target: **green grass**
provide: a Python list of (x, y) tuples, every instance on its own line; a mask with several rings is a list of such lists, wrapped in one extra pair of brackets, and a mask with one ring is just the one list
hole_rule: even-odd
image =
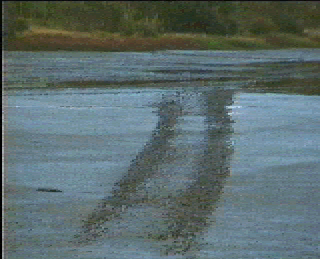
[(48, 28), (35, 25), (31, 27), (32, 29), (20, 35), (15, 39), (10, 40), (8, 46), (8, 50), (29, 51), (45, 51), (66, 50), (89, 51), (152, 51), (169, 49), (182, 50), (251, 50), (297, 48), (320, 48), (320, 43), (318, 34), (306, 34), (302, 36), (290, 34), (279, 33), (275, 33), (257, 36), (250, 35), (246, 36), (237, 35), (228, 37), (214, 35), (196, 34), (187, 33), (183, 34), (179, 33), (167, 33), (154, 38), (150, 37), (139, 37), (137, 34), (129, 37), (122, 36), (118, 33), (112, 33), (100, 31), (87, 32), (69, 31), (57, 28)]

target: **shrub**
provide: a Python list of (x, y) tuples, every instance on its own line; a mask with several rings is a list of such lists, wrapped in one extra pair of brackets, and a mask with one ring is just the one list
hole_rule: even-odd
[(274, 22), (279, 26), (279, 31), (282, 32), (296, 34), (302, 34), (303, 32), (303, 28), (297, 22), (293, 17), (289, 17), (288, 15), (284, 14), (281, 15), (273, 18)]
[(154, 37), (158, 36), (160, 28), (161, 25), (159, 20), (157, 19), (147, 19), (145, 20), (141, 20), (136, 23), (136, 33), (144, 37)]
[(23, 18), (17, 18), (17, 19), (12, 21), (8, 23), (8, 28), (7, 26), (8, 31), (8, 35), (9, 37), (13, 37), (17, 36), (17, 33), (22, 33), (27, 30), (29, 29), (29, 24), (27, 20)]
[(121, 35), (126, 36), (130, 36), (134, 35), (135, 31), (134, 24), (132, 23), (126, 22), (128, 23), (125, 23), (121, 26), (120, 31)]
[(138, 35), (144, 37), (154, 37), (158, 36), (160, 30), (161, 24), (159, 20), (157, 19), (144, 19), (146, 20), (132, 21), (134, 20), (128, 21), (123, 21), (120, 31), (121, 35), (127, 36)]
[(258, 19), (252, 24), (250, 30), (249, 28), (249, 32), (258, 35), (265, 34), (269, 33), (273, 31), (277, 31), (279, 28), (271, 21), (269, 21), (261, 17), (261, 18)]

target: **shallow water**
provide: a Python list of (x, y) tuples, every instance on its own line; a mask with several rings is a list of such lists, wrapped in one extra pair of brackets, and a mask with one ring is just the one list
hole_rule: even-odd
[[(234, 121), (231, 138), (234, 151), (231, 162), (231, 175), (227, 179), (216, 208), (207, 217), (207, 226), (196, 234), (197, 244), (185, 254), (164, 255), (165, 247), (172, 246), (172, 239), (161, 241), (148, 238), (148, 233), (154, 233), (148, 226), (164, 227), (157, 207), (149, 204), (134, 206), (123, 213), (121, 218), (105, 223), (110, 232), (104, 237), (100, 237), (88, 244), (76, 244), (74, 236), (81, 232), (82, 222), (97, 206), (99, 200), (111, 195), (115, 184), (126, 175), (133, 159), (144, 150), (159, 119), (157, 114), (162, 98), (180, 92), (185, 98), (183, 121), (176, 122), (182, 132), (175, 145), (178, 149), (189, 142), (193, 151), (202, 150), (201, 141), (205, 140), (205, 120), (201, 104), (196, 102), (207, 87), (187, 84), (188, 87), (155, 88), (97, 89), (61, 89), (57, 91), (41, 89), (23, 90), (8, 92), (7, 173), (9, 189), (7, 195), (7, 220), (10, 233), (8, 237), (8, 258), (43, 258), (44, 253), (47, 258), (251, 258), (318, 258), (319, 231), (318, 220), (319, 209), (320, 135), (320, 96), (256, 93), (248, 93), (234, 86), (238, 82), (226, 82), (218, 85), (233, 90), (233, 104), (229, 104), (229, 114)], [(144, 57), (142, 64), (159, 62), (159, 53), (149, 54), (131, 53), (42, 53), (42, 59), (37, 56), (41, 53), (10, 53), (11, 64), (30, 65), (28, 74), (19, 70), (15, 76), (15, 82), (22, 82), (28, 77), (43, 77), (53, 66), (60, 66), (62, 55), (65, 63), (78, 63), (77, 55), (96, 66), (101, 56), (116, 60), (120, 58), (130, 60), (130, 55)], [(199, 63), (203, 64), (220, 55), (224, 64), (233, 62), (235, 52), (169, 52), (165, 65), (182, 63), (181, 67), (193, 67)], [(280, 52), (272, 59), (269, 51), (263, 52), (237, 52), (235, 64), (256, 61), (263, 62), (300, 59), (302, 54), (294, 51)], [(55, 71), (54, 80), (69, 80), (82, 70), (80, 61), (76, 72), (67, 73)], [(181, 192), (188, 192), (183, 188), (198, 178), (178, 172)], [(109, 80), (108, 73), (115, 74), (102, 65), (103, 71), (88, 70), (88, 75), (101, 75), (104, 80)], [(184, 168), (184, 173), (193, 166), (170, 164), (166, 158), (160, 168)], [(37, 188), (58, 188), (62, 193), (37, 192)], [(119, 72), (117, 80), (133, 79), (127, 71), (124, 75)], [(315, 59), (316, 54), (305, 50), (304, 59)], [(178, 161), (196, 163), (189, 157)], [(45, 67), (41, 71), (37, 69), (39, 62)], [(164, 194), (173, 193), (170, 185)], [(170, 253), (180, 250), (177, 244)], [(138, 66), (138, 62), (127, 65)]]

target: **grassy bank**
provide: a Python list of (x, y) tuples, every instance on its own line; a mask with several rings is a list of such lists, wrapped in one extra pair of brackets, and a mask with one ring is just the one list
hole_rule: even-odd
[(320, 39), (319, 34), (307, 34), (304, 36), (300, 36), (289, 34), (273, 34), (261, 36), (238, 36), (226, 37), (210, 35), (196, 34), (165, 34), (155, 38), (131, 37), (125, 37), (118, 34), (114, 34), (102, 32), (96, 32), (88, 33), (45, 28), (33, 26), (31, 30), (21, 35), (19, 35), (14, 39), (9, 39), (7, 43), (6, 49), (10, 51), (57, 51), (61, 50), (68, 51), (146, 51), (169, 50), (244, 50), (267, 49), (296, 48), (320, 48)]

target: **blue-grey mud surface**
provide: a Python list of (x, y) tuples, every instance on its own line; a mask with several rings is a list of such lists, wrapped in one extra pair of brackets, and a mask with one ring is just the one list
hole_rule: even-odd
[[(286, 50), (280, 51), (233, 52), (215, 51), (174, 51), (150, 53), (7, 52), (7, 84), (16, 89), (4, 92), (7, 97), (4, 103), (7, 182), (6, 186), (7, 258), (275, 258), (319, 258), (319, 234), (320, 110), (320, 97), (281, 93), (251, 92), (246, 89), (257, 80), (277, 81), (282, 78), (319, 78), (312, 68), (296, 69), (300, 62), (320, 62), (319, 50)], [(56, 85), (90, 80), (90, 88), (37, 89), (51, 84)], [(107, 84), (121, 82), (128, 87), (94, 88), (94, 80)], [(128, 84), (134, 81), (146, 81), (143, 86)], [(54, 192), (36, 191), (40, 189), (59, 190)]]

